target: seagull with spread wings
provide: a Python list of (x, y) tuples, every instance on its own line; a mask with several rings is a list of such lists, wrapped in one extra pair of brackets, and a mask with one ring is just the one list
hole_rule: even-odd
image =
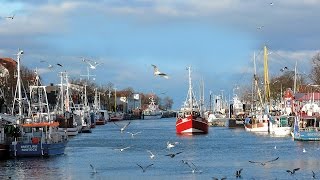
[(47, 65), (48, 69), (50, 69), (50, 71), (53, 67), (53, 65), (52, 65), (46, 61), (45, 60), (41, 60), (40, 62), (45, 63), (47, 63), (48, 67)]
[(138, 164), (137, 164), (142, 170), (142, 172), (145, 172), (147, 168), (151, 167), (153, 164), (148, 165), (144, 167)]
[(238, 170), (237, 170), (235, 175), (237, 179), (238, 178), (241, 178), (241, 173), (243, 169), (242, 168)]
[(152, 63), (152, 65), (154, 69), (154, 76), (158, 76), (163, 77), (167, 79), (170, 77), (165, 73), (160, 72), (156, 65), (153, 65)]
[(131, 148), (131, 146), (126, 146), (128, 147), (121, 148), (117, 148), (114, 150), (120, 150), (118, 151), (122, 152), (127, 149)]
[[(130, 120), (127, 124), (120, 128), (120, 132), (123, 133), (126, 128), (128, 127), (131, 122)], [(114, 122), (113, 122), (116, 126), (121, 127), (119, 125)]]
[(15, 16), (15, 13), (14, 15), (5, 17), (5, 18), (10, 19), (12, 19), (13, 20)]
[(155, 155), (149, 150), (146, 151), (150, 153), (150, 159), (154, 159), (155, 157)]
[(285, 171), (291, 174), (291, 175), (296, 174), (294, 173), (300, 169), (301, 168), (296, 168), (291, 171), (292, 170), (287, 170)]
[(133, 139), (134, 137), (134, 136), (141, 133), (141, 131), (134, 133), (130, 132), (126, 132), (132, 135), (131, 136)]
[(190, 162), (186, 161), (183, 163), (189, 166), (188, 167), (192, 170), (193, 175), (195, 173), (202, 173), (202, 171), (198, 169), (198, 168), (193, 162), (189, 161)]
[(95, 61), (89, 60), (84, 58), (81, 60), (89, 65), (89, 68), (94, 69), (96, 69), (97, 66), (102, 64), (103, 63), (99, 63)]
[(96, 169), (95, 168), (91, 163), (90, 166), (92, 169), (92, 173), (97, 173)]
[(253, 163), (258, 163), (262, 165), (263, 166), (265, 166), (267, 163), (275, 161), (279, 159), (279, 157), (276, 158), (268, 161), (263, 162), (251, 161), (248, 162)]
[(177, 155), (183, 152), (178, 152), (176, 153), (171, 153), (164, 156), (168, 156), (172, 158), (173, 158)]

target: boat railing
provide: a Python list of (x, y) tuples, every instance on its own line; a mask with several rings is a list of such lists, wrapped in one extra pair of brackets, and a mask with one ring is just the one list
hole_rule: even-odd
[(307, 127), (305, 128), (300, 128), (300, 131), (311, 132), (315, 132), (320, 131), (320, 127)]

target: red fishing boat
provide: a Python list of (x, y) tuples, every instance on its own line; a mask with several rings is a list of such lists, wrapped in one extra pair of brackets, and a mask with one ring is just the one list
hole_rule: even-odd
[(177, 113), (176, 128), (176, 133), (179, 134), (185, 134), (189, 135), (198, 134), (207, 134), (208, 132), (208, 121), (204, 118), (203, 113), (197, 102), (195, 98), (195, 96), (192, 90), (191, 69), (192, 68), (188, 67), (189, 73), (189, 88), (187, 97), (185, 102), (180, 112)]

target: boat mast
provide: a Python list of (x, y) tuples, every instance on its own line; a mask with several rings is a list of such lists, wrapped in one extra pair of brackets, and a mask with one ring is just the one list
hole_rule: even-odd
[(255, 87), (256, 93), (257, 93), (259, 97), (259, 101), (261, 106), (263, 105), (261, 93), (259, 86), (257, 74), (256, 69), (255, 54), (254, 52), (254, 60), (253, 58), (254, 66), (254, 77)]
[(295, 94), (296, 93), (297, 81), (297, 60), (295, 64), (294, 75), (294, 82), (293, 93)]
[(191, 72), (191, 68), (189, 65), (188, 69), (189, 75), (189, 88), (188, 92), (189, 100), (189, 105), (191, 109), (192, 112), (193, 108), (193, 100), (192, 87)]
[(264, 46), (264, 80), (265, 96), (265, 102), (269, 107), (270, 103), (270, 88), (269, 83), (268, 68), (268, 59), (267, 48), (268, 47)]
[(60, 74), (61, 79), (60, 77), (60, 83), (61, 84), (60, 87), (61, 85), (60, 90), (61, 106), (61, 113), (64, 114), (64, 95), (63, 80), (64, 72), (60, 72), (61, 76)]
[[(17, 100), (18, 104), (18, 119), (21, 119), (23, 116), (23, 106), (22, 108), (23, 103), (21, 83), (21, 78), (20, 61), (20, 56), (24, 53), (21, 49), (17, 54), (17, 83), (15, 95), (14, 101), (12, 109), (12, 114), (14, 114), (15, 108), (15, 103)], [(18, 94), (18, 98), (16, 98), (17, 92)], [(18, 121), (17, 124), (19, 123)]]
[(117, 101), (116, 96), (116, 92), (117, 88), (114, 88), (115, 92), (115, 100), (114, 104), (115, 112), (117, 112), (116, 103), (116, 99)]

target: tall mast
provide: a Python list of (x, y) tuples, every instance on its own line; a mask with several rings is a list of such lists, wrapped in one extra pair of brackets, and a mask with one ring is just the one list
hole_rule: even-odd
[(268, 59), (267, 48), (268, 47), (264, 46), (264, 79), (265, 95), (265, 101), (269, 106), (270, 102), (270, 88), (269, 83), (268, 68)]
[(258, 79), (256, 71), (255, 55), (255, 54), (254, 52), (254, 60), (253, 58), (254, 66), (254, 77), (255, 87), (256, 93), (257, 93), (259, 97), (259, 101), (261, 106), (263, 105), (262, 98), (259, 86)]
[(294, 83), (293, 92), (295, 95), (296, 91), (297, 83), (296, 84), (297, 80), (297, 60), (295, 64), (294, 75)]
[(60, 74), (60, 84), (61, 88), (60, 86), (60, 91), (61, 105), (61, 113), (64, 114), (64, 92), (63, 83), (64, 73), (62, 72), (60, 72), (61, 76)]
[(193, 109), (193, 100), (192, 87), (191, 72), (191, 68), (189, 65), (188, 69), (189, 75), (189, 88), (188, 92), (189, 98), (189, 104), (192, 111)]
[[(22, 98), (23, 100), (22, 95), (21, 82), (20, 61), (20, 57), (23, 53), (23, 52), (21, 49), (17, 54), (17, 83), (15, 95), (12, 111), (12, 114), (14, 114), (15, 107), (15, 103), (17, 100), (18, 104), (18, 113), (19, 119), (22, 118), (23, 114), (23, 106), (22, 108), (23, 103)], [(17, 92), (18, 94), (18, 98), (16, 98)]]
[(21, 76), (20, 61), (20, 55), (24, 54), (23, 53), (23, 51), (19, 51), (17, 55), (17, 77), (18, 75), (17, 79), (18, 93), (18, 98), (19, 114), (19, 118), (23, 117), (22, 116), (22, 111), (23, 113), (22, 106), (22, 97), (21, 82)]
[(65, 105), (66, 109), (66, 111), (70, 112), (70, 103), (69, 92), (69, 88), (68, 75), (69, 74), (65, 73), (66, 88), (66, 95), (65, 100), (66, 98), (65, 102), (66, 101)]
[(116, 92), (117, 88), (114, 88), (115, 92), (115, 103), (114, 101), (115, 112), (117, 112), (116, 103), (117, 98), (116, 100), (117, 97), (116, 96)]

